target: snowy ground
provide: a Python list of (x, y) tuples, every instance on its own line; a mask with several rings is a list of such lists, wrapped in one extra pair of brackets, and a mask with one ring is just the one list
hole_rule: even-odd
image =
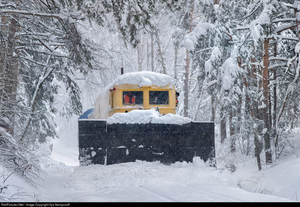
[[(45, 173), (37, 189), (27, 185), (21, 179), (16, 176), (12, 176), (8, 179), (15, 184), (23, 188), (19, 191), (27, 194), (14, 201), (45, 202), (285, 202), (299, 200), (300, 184), (300, 179), (299, 175), (300, 167), (300, 161), (296, 158), (269, 169), (265, 169), (260, 172), (254, 171), (250, 163), (233, 174), (226, 170), (218, 170), (214, 168), (206, 166), (199, 158), (195, 158), (193, 163), (176, 163), (168, 166), (155, 162), (149, 162), (139, 161), (108, 166), (94, 165), (82, 167), (78, 166), (77, 156), (77, 152), (71, 150), (73, 148), (65, 149), (57, 141), (52, 156), (54, 160), (48, 162), (45, 166)], [(8, 189), (14, 190), (10, 186)], [(9, 191), (5, 194), (9, 196)]]
[[(232, 173), (221, 167), (217, 169), (206, 165), (199, 158), (195, 158), (193, 163), (182, 162), (169, 165), (164, 165), (158, 162), (148, 162), (140, 161), (104, 166), (100, 165), (80, 166), (78, 161), (77, 134), (76, 129), (62, 127), (63, 134), (69, 139), (58, 139), (53, 142), (53, 151), (51, 157), (44, 162), (44, 174), (41, 175), (42, 179), (38, 181), (38, 187), (34, 188), (25, 183), (21, 178), (13, 174), (3, 184), (0, 176), (0, 186), (8, 185), (0, 195), (0, 202), (2, 196), (9, 197), (16, 193), (13, 202), (94, 202), (284, 202), (300, 200), (300, 158), (300, 133), (298, 132), (292, 135), (290, 140), (296, 147), (280, 161), (277, 165), (258, 171), (254, 160), (247, 159), (243, 162), (239, 161), (236, 172)], [(0, 164), (0, 174), (10, 174)]]
[(201, 160), (196, 158), (194, 164), (183, 163), (179, 163), (169, 166), (163, 165), (157, 162), (152, 163), (148, 162), (140, 161), (107, 166), (102, 166), (96, 165), (84, 167), (74, 167), (54, 166), (48, 169), (50, 174), (44, 180), (46, 188), (43, 188), (39, 197), (40, 201), (48, 201), (55, 202), (59, 201), (88, 202), (185, 202), (194, 202), (198, 201), (209, 202), (227, 202), (236, 201), (240, 202), (251, 201), (288, 201), (285, 199), (273, 196), (256, 193), (251, 193), (231, 185), (226, 173), (222, 174), (218, 170), (206, 166)]

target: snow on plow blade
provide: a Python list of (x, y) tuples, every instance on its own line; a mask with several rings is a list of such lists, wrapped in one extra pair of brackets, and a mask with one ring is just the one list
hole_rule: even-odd
[(152, 123), (134, 124), (121, 123), (107, 124), (105, 120), (86, 120), (79, 120), (79, 158), (81, 167), (91, 164), (101, 164), (106, 165), (119, 163), (130, 162), (137, 160), (152, 161), (159, 161), (166, 164), (173, 163), (177, 161), (181, 161), (192, 162), (194, 156), (198, 156), (205, 161), (209, 161), (211, 165), (214, 165), (215, 152), (214, 135), (214, 122), (205, 123), (193, 122), (181, 125), (173, 124), (156, 124)]

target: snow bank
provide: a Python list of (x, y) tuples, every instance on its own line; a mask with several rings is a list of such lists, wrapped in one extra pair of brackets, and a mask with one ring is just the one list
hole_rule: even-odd
[(258, 171), (257, 162), (254, 155), (248, 156), (240, 152), (245, 149), (238, 150), (238, 148), (235, 153), (230, 153), (230, 140), (225, 141), (221, 145), (220, 140), (216, 140), (216, 153), (217, 155), (216, 160), (219, 170), (224, 169), (235, 170), (229, 177), (231, 185), (236, 185), (247, 191), (252, 192), (281, 197), (299, 202), (300, 200), (300, 178), (299, 174), (300, 170), (300, 127), (287, 134), (282, 135), (281, 139), (285, 139), (289, 144), (285, 145), (280, 157), (279, 160), (274, 161), (272, 165), (266, 165), (264, 162), (265, 158), (264, 153), (261, 153), (262, 166), (262, 170)]
[(11, 201), (17, 202), (31, 201), (30, 202), (36, 201), (34, 195), (36, 195), (36, 189), (28, 183), (21, 177), (9, 169), (5, 168), (0, 162), (0, 203), (3, 202), (13, 202)]
[(154, 110), (155, 109), (152, 109), (148, 110), (133, 110), (127, 113), (116, 113), (110, 117), (107, 118), (107, 124), (120, 123), (134, 124), (139, 123), (159, 123), (172, 124), (176, 124), (180, 125), (192, 122), (193, 121), (189, 118), (180, 116), (181, 115), (172, 114), (160, 115), (159, 112)]

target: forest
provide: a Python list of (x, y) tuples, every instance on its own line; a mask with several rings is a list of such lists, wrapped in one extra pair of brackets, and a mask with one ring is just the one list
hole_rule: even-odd
[[(293, 0), (132, 0), (0, 0), (0, 163), (22, 176), (32, 184), (41, 171), (40, 165), (41, 159), (39, 145), (49, 138), (57, 138), (55, 115), (59, 114), (68, 118), (78, 116), (92, 105), (100, 90), (120, 74), (121, 67), (127, 72), (140, 71), (152, 71), (170, 75), (176, 80), (176, 88), (180, 93), (177, 113), (196, 121), (213, 121), (216, 125), (216, 137), (222, 145), (222, 156), (228, 156), (237, 152), (243, 155), (255, 157), (258, 171), (262, 169), (262, 165), (275, 165), (292, 145), (288, 138), (289, 131), (299, 127), (300, 109), (299, 105), (300, 33), (300, 1)], [(236, 168), (234, 161), (225, 166), (233, 172)]]

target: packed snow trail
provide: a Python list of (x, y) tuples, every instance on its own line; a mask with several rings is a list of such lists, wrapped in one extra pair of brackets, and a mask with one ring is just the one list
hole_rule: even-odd
[(42, 202), (248, 202), (252, 201), (275, 202), (279, 201), (284, 202), (289, 200), (274, 196), (248, 192), (237, 187), (229, 184), (228, 173), (219, 171), (214, 168), (206, 166), (199, 158), (195, 158), (193, 163), (189, 163), (183, 162), (170, 165), (164, 165), (158, 162), (151, 162), (139, 161), (105, 166), (99, 165), (81, 166), (67, 166), (63, 164), (55, 164), (47, 166), (47, 174), (41, 184), (38, 200)]

